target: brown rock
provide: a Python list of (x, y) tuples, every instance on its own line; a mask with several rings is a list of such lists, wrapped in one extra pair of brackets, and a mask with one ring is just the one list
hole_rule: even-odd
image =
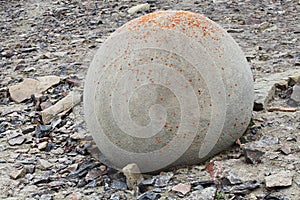
[(191, 189), (191, 185), (187, 184), (184, 184), (180, 183), (178, 184), (172, 188), (172, 191), (179, 192), (184, 195), (188, 193)]
[(19, 169), (21, 170), (17, 169), (14, 169), (10, 174), (9, 172), (9, 176), (13, 179), (17, 179), (25, 175), (25, 173), (24, 169)]

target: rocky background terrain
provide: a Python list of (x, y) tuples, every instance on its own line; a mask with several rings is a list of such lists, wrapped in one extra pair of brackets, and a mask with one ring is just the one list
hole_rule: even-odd
[[(138, 1), (133, 0), (55, 1), (26, 0), (16, 1), (0, 0), (0, 187), (0, 199), (37, 199), (41, 200), (62, 199), (100, 199), (193, 199), (197, 200), (220, 199), (245, 199), (300, 200), (300, 28), (300, 0), (245, 0), (215, 0), (211, 1), (197, 0), (186, 1), (174, 0), (160, 0)], [(256, 98), (252, 121), (243, 137), (239, 139), (231, 149), (216, 156), (204, 164), (179, 168), (153, 175), (144, 175), (143, 182), (136, 177), (138, 184), (130, 184), (123, 173), (106, 166), (104, 158), (100, 157), (83, 120), (81, 97), (85, 74), (96, 50), (110, 34), (129, 20), (150, 12), (169, 9), (193, 11), (203, 14), (223, 26), (233, 37), (243, 50), (254, 74)], [(142, 3), (149, 3), (139, 7), (131, 8)]]

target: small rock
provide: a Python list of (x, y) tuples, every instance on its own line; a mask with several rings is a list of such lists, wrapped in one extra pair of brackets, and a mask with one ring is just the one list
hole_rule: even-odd
[(131, 164), (129, 164), (122, 169), (123, 172), (126, 177), (126, 179), (127, 185), (129, 189), (134, 189), (143, 181), (143, 177), (137, 164), (133, 163)]
[(233, 185), (237, 184), (241, 184), (242, 182), (243, 181), (239, 178), (241, 177), (239, 177), (233, 173), (229, 172), (227, 176), (224, 177), (229, 181), (229, 183)]
[(288, 186), (292, 185), (292, 174), (290, 172), (284, 171), (282, 171), (276, 174), (265, 177), (266, 185), (267, 188), (277, 187), (281, 187)]
[(141, 184), (145, 186), (153, 186), (154, 185), (156, 180), (154, 179), (156, 178), (151, 178), (153, 179), (147, 179), (142, 181)]
[(84, 133), (78, 132), (75, 133), (70, 135), (70, 138), (74, 140), (81, 140), (85, 138), (86, 137), (82, 134)]
[(125, 182), (122, 182), (117, 180), (113, 180), (112, 185), (111, 183), (111, 188), (119, 190), (126, 190), (127, 188), (127, 186)]
[(92, 169), (90, 170), (89, 170), (85, 178), (86, 181), (88, 182), (94, 180), (104, 174), (102, 171), (96, 169)]
[(43, 142), (42, 142), (38, 144), (38, 149), (41, 150), (45, 149), (47, 147), (48, 143), (47, 141)]
[(75, 192), (71, 194), (70, 197), (71, 200), (80, 200), (82, 196), (79, 192)]
[(214, 200), (215, 198), (215, 194), (217, 189), (214, 187), (207, 187), (209, 188), (205, 188), (202, 190), (197, 190), (192, 192), (188, 197), (189, 200)]
[(261, 147), (275, 145), (273, 144), (278, 144), (279, 142), (279, 141), (278, 137), (270, 135), (268, 136), (264, 135), (264, 137), (263, 135), (259, 141), (260, 143), (261, 141)]
[(235, 185), (231, 187), (230, 188), (228, 192), (232, 193), (233, 194), (240, 194), (244, 195), (248, 193), (249, 193), (249, 191), (253, 190), (259, 187), (260, 187), (260, 183), (258, 183), (255, 181), (247, 181), (247, 182), (237, 185)]
[(177, 185), (172, 188), (172, 191), (179, 192), (184, 195), (188, 193), (191, 189), (191, 185), (187, 184), (178, 183), (180, 184)]
[(52, 200), (53, 199), (51, 195), (48, 194), (45, 194), (41, 195), (42, 196), (38, 199), (41, 200)]
[(261, 158), (264, 154), (265, 153), (256, 149), (252, 149), (244, 148), (244, 153), (246, 161), (246, 163), (253, 164), (261, 163)]
[(286, 144), (284, 144), (280, 149), (280, 150), (283, 154), (287, 155), (291, 153), (291, 148)]
[(51, 152), (56, 155), (62, 155), (64, 152), (64, 148), (63, 150), (60, 146), (59, 148), (55, 149), (54, 148)]
[(34, 173), (35, 169), (35, 165), (27, 165), (23, 167), (25, 168), (24, 169), (26, 173), (30, 173), (30, 174)]
[(9, 176), (13, 179), (14, 179), (14, 180), (19, 178), (25, 175), (25, 173), (24, 169), (19, 169), (21, 170), (15, 169), (10, 173), (9, 172)]
[(65, 181), (59, 181), (61, 180), (57, 181), (53, 181), (48, 184), (49, 187), (54, 188), (60, 187), (64, 185), (65, 183)]
[(36, 97), (41, 95), (41, 91), (42, 92), (46, 90), (52, 86), (57, 84), (60, 82), (60, 78), (56, 76), (47, 76), (43, 77), (38, 77), (35, 79), (30, 78), (26, 79), (22, 82), (15, 85), (9, 87), (9, 91), (12, 99), (18, 103), (19, 103), (29, 98), (33, 95)]
[(295, 84), (293, 87), (293, 91), (291, 95), (291, 99), (299, 103), (300, 103), (300, 84)]
[(300, 54), (297, 54), (295, 57), (294, 65), (296, 66), (300, 66)]
[(25, 142), (26, 138), (24, 136), (21, 136), (8, 140), (8, 144), (12, 146), (19, 145), (23, 144)]
[(147, 192), (143, 194), (142, 194), (136, 198), (138, 199), (136, 200), (156, 200), (160, 198), (161, 196), (160, 194), (151, 192)]
[(126, 11), (130, 14), (133, 14), (139, 12), (146, 11), (150, 9), (150, 5), (147, 3), (143, 4), (141, 4), (134, 6), (127, 10), (129, 11)]
[(43, 159), (39, 159), (38, 162), (42, 168), (43, 169), (45, 170), (51, 168), (53, 165), (49, 162)]
[(155, 182), (154, 186), (159, 187), (163, 187), (167, 185), (168, 185), (169, 182), (174, 175), (174, 173), (170, 172), (166, 173), (161, 175), (155, 176)]
[(84, 187), (86, 188), (95, 188), (97, 185), (97, 181), (95, 180), (93, 180)]

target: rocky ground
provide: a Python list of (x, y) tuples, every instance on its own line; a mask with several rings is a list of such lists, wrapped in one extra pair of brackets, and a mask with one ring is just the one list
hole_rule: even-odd
[[(300, 85), (300, 13), (300, 2), (295, 0), (231, 1), (222, 0), (206, 1), (153, 0), (145, 1), (114, 0), (90, 1), (44, 1), (34, 0), (12, 1), (0, 0), (0, 141), (0, 199), (40, 199), (44, 200), (59, 199), (171, 199), (256, 199), (295, 200), (300, 199)], [(170, 9), (185, 10), (201, 13), (223, 26), (234, 38), (244, 51), (255, 78), (256, 99), (252, 121), (243, 137), (239, 139), (231, 149), (216, 156), (202, 165), (184, 167), (153, 175), (144, 175), (144, 181), (137, 187), (131, 187), (123, 173), (108, 167), (99, 158), (90, 135), (86, 130), (80, 101), (85, 74), (95, 52), (109, 34), (131, 19), (153, 11)], [(147, 3), (151, 6), (143, 11), (127, 13), (130, 8), (141, 3)]]

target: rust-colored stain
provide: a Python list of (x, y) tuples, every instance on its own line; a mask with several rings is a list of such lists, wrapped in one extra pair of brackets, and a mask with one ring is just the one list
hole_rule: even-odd
[[(197, 29), (202, 29), (202, 37), (210, 36), (212, 40), (219, 41), (220, 39), (219, 37), (215, 37), (213, 33), (218, 32), (223, 38), (224, 34), (220, 27), (213, 26), (211, 21), (203, 16), (199, 14), (186, 11), (178, 11), (173, 14), (172, 12), (164, 11), (159, 11), (157, 12), (151, 13), (140, 17), (136, 20), (125, 25), (126, 28), (130, 31), (139, 30), (144, 28), (159, 29), (163, 29), (174, 30), (176, 29), (185, 33), (186, 33), (188, 37), (198, 39), (199, 35), (197, 31), (192, 31), (190, 30)], [(143, 37), (146, 37), (152, 34), (150, 31), (147, 31)], [(170, 15), (166, 17), (163, 17), (169, 14), (170, 12)], [(187, 34), (190, 31), (192, 33)], [(158, 39), (156, 42), (160, 42)], [(118, 32), (122, 30), (117, 30)]]

